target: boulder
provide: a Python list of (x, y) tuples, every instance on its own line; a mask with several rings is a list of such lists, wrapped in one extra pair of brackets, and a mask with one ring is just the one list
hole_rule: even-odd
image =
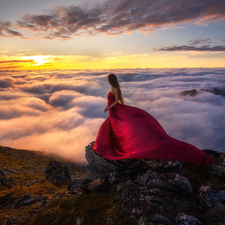
[(210, 184), (205, 184), (201, 186), (199, 190), (199, 207), (200, 209), (205, 211), (209, 210), (212, 206), (213, 200), (213, 194), (212, 189)]
[(111, 185), (108, 179), (81, 179), (79, 180), (73, 180), (68, 186), (68, 190), (69, 190), (71, 194), (75, 194), (79, 195), (95, 193), (106, 193), (110, 191)]
[(225, 205), (220, 202), (215, 202), (217, 203), (213, 204), (212, 208), (207, 212), (205, 216), (206, 216), (211, 223), (212, 224), (216, 221), (221, 224), (225, 224)]
[(196, 218), (192, 216), (189, 216), (181, 212), (176, 216), (175, 220), (177, 225), (201, 225), (202, 223)]
[(0, 199), (1, 201), (1, 205), (3, 205), (3, 207), (10, 209), (17, 209), (22, 207), (23, 206), (28, 206), (33, 204), (37, 202), (43, 202), (47, 200), (47, 198), (46, 196), (40, 195), (32, 197), (31, 196), (29, 193), (24, 194), (24, 196), (18, 197), (12, 197), (13, 192), (10, 193), (4, 196)]
[(147, 159), (149, 160), (145, 160), (145, 161), (149, 167), (153, 170), (157, 172), (173, 173), (182, 174), (180, 175), (184, 174), (184, 172), (181, 164), (177, 161), (164, 160), (154, 159)]
[(60, 164), (61, 163), (55, 160), (51, 160), (45, 170), (46, 177), (48, 181), (54, 185), (58, 186), (62, 184), (67, 182), (67, 181), (71, 180), (71, 177), (67, 166), (64, 166)]
[(178, 193), (185, 195), (191, 195), (192, 193), (192, 187), (190, 183), (187, 178), (178, 174), (163, 174), (155, 172), (151, 171), (153, 170), (149, 170), (145, 173), (144, 173), (136, 178), (135, 180), (139, 185), (144, 186), (160, 188), (160, 189), (172, 191)]
[(19, 216), (17, 217), (9, 218), (6, 223), (6, 225), (16, 225), (17, 224), (21, 221), (25, 219), (25, 216)]
[(88, 162), (87, 168), (90, 172), (94, 174), (100, 178), (110, 177), (111, 182), (116, 181), (125, 181), (130, 179), (134, 179), (140, 174), (150, 169), (157, 172), (184, 174), (183, 169), (181, 165), (178, 161), (163, 160), (151, 159), (137, 159), (115, 160), (110, 160), (106, 159), (101, 156), (95, 151), (93, 151), (94, 142), (92, 142), (87, 146), (85, 148), (85, 156)]
[(116, 175), (120, 176), (120, 179), (124, 180), (128, 180), (131, 176), (135, 176), (136, 174), (144, 169), (148, 168), (147, 164), (143, 160), (137, 159), (117, 160), (110, 160), (106, 159), (101, 156), (95, 151), (93, 151), (94, 142), (92, 142), (87, 146), (85, 148), (85, 156), (87, 160), (89, 163), (87, 166), (87, 168), (90, 172), (94, 174), (100, 178), (105, 178), (110, 176), (110, 174), (116, 172), (120, 172)]
[[(93, 193), (96, 188), (100, 190), (108, 185), (102, 185), (108, 179), (110, 183), (108, 191), (117, 193), (117, 197), (121, 199), (127, 212), (127, 216), (133, 224), (144, 225), (163, 225), (167, 224), (190, 225), (198, 225), (202, 224), (211, 225), (223, 225), (225, 220), (224, 214), (225, 206), (225, 187), (224, 183), (225, 171), (225, 154), (223, 153), (208, 149), (203, 150), (206, 154), (214, 157), (213, 161), (205, 167), (199, 167), (185, 163), (170, 160), (148, 159), (108, 160), (99, 155), (93, 148), (94, 142), (93, 142), (85, 148), (86, 158), (89, 163), (87, 167), (89, 171), (95, 174), (99, 179), (93, 179), (89, 181), (76, 181), (71, 187), (71, 193), (78, 193), (82, 190), (82, 194)], [(214, 181), (215, 177), (221, 184), (214, 185), (214, 191), (209, 183), (202, 184), (203, 181), (208, 179), (210, 183)], [(199, 219), (181, 212), (194, 212), (198, 211)], [(198, 190), (199, 184), (203, 185)], [(186, 168), (183, 170), (182, 165)]]
[(11, 192), (1, 197), (0, 198), (0, 205), (3, 205), (4, 206), (9, 200), (13, 193), (14, 192)]
[(3, 171), (3, 170), (0, 169), (0, 186), (2, 186), (7, 188), (11, 188), (12, 187), (10, 183), (6, 177)]

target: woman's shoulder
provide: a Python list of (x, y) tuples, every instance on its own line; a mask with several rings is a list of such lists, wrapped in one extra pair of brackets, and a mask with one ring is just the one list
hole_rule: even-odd
[(111, 87), (112, 93), (118, 93), (118, 89), (116, 87), (112, 87), (112, 89)]

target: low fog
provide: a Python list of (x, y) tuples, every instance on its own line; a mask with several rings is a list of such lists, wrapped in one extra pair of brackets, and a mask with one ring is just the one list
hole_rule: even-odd
[[(68, 71), (0, 71), (0, 145), (22, 149), (37, 150), (56, 154), (62, 157), (69, 158), (80, 163), (85, 163), (85, 146), (95, 139), (99, 128), (108, 115), (103, 111), (107, 103), (106, 96), (110, 88), (107, 79), (107, 73), (113, 73), (117, 74), (122, 90), (123, 95), (128, 105), (134, 106), (145, 110), (156, 118), (170, 136), (190, 143), (201, 149), (212, 149), (225, 152), (225, 69), (208, 69), (201, 68), (197, 69), (129, 69), (108, 71), (104, 70)], [(181, 92), (194, 89), (198, 92), (196, 96), (182, 95)], [(220, 94), (213, 93), (214, 88), (218, 89)]]

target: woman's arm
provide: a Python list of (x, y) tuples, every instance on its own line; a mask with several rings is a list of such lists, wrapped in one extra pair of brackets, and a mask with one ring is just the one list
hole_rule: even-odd
[(115, 100), (111, 105), (107, 106), (104, 110), (105, 113), (111, 108), (117, 104), (118, 102), (118, 90), (116, 87), (114, 90)]

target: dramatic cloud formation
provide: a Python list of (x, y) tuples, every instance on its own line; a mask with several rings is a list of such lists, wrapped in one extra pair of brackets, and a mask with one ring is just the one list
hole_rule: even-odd
[[(182, 1), (178, 0), (171, 1), (165, 0), (161, 0), (157, 1), (153, 0), (107, 0), (106, 2), (100, 3), (90, 7), (88, 5), (84, 6), (62, 6), (56, 7), (42, 14), (38, 14), (34, 15), (30, 14), (25, 15), (17, 21), (18, 28), (23, 29), (28, 29), (36, 33), (40, 36), (49, 39), (59, 38), (66, 39), (70, 38), (71, 36), (94, 35), (101, 33), (112, 35), (116, 35), (137, 30), (144, 32), (151, 32), (160, 27), (167, 26), (176, 27), (177, 24), (184, 23), (190, 23), (205, 24), (213, 22), (222, 21), (225, 19), (225, 2), (222, 0), (202, 0), (190, 1), (186, 0)], [(1, 25), (2, 27), (0, 31), (4, 30), (14, 36), (23, 36), (19, 33), (8, 29), (11, 24), (6, 22)]]
[[(26, 149), (46, 151), (70, 158), (80, 162), (85, 162), (84, 147), (95, 139), (100, 126), (107, 116), (103, 111), (107, 103), (106, 95), (110, 87), (107, 81), (107, 74), (113, 72), (117, 74), (127, 104), (144, 109), (155, 117), (162, 125), (168, 134), (178, 139), (186, 141), (202, 149), (207, 148), (225, 152), (225, 119), (224, 115), (225, 107), (225, 80), (224, 75), (225, 69), (197, 69), (118, 69), (113, 71), (97, 70), (80, 71), (76, 70), (59, 71), (17, 71), (13, 72), (1, 71), (0, 90), (0, 102), (1, 106), (0, 117), (0, 145)], [(184, 96), (179, 93), (183, 91), (197, 89), (197, 95), (193, 97), (188, 95)]]
[(12, 23), (8, 21), (0, 21), (0, 36), (7, 37), (23, 37), (23, 36), (20, 32), (12, 30), (11, 27), (13, 27)]
[[(190, 44), (188, 45), (181, 45), (179, 46), (175, 45), (171, 46), (163, 47), (156, 49), (153, 50), (158, 51), (192, 51), (207, 52), (221, 52), (225, 51), (225, 46), (223, 45), (215, 46), (211, 46), (208, 44), (212, 43), (211, 39), (200, 38), (197, 38), (186, 41)], [(206, 44), (201, 46), (200, 45), (200, 44)]]
[(156, 50), (161, 51), (205, 51), (216, 52), (220, 52), (225, 51), (225, 46), (215, 46), (205, 45), (197, 47), (197, 46), (181, 45), (182, 46), (178, 46), (164, 47)]
[(211, 39), (206, 38), (208, 39), (204, 38), (194, 38), (196, 39), (192, 39), (187, 42), (191, 45), (204, 44), (210, 44), (212, 42)]

